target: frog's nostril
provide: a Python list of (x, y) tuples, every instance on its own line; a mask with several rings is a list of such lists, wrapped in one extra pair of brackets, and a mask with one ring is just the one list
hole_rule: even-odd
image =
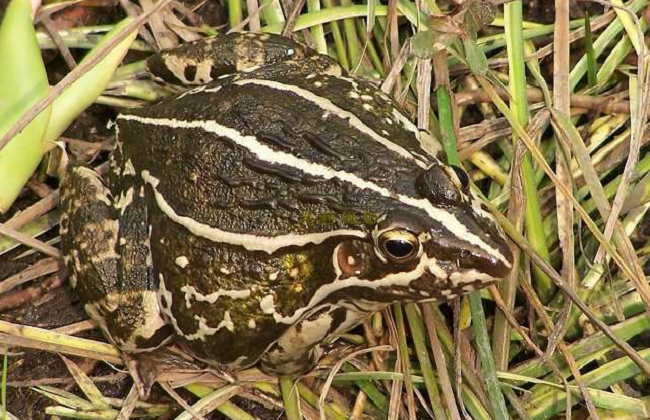
[(466, 248), (457, 250), (456, 259), (459, 268), (468, 269), (472, 269), (495, 278), (503, 278), (509, 275), (512, 268), (512, 255), (510, 249), (503, 243), (493, 243), (490, 250), (484, 250), (477, 247), (470, 249)]
[(512, 255), (510, 251), (506, 246), (504, 249), (500, 250), (500, 256), (498, 257), (492, 255), (484, 260), (484, 266), (482, 270), (493, 277), (498, 278), (502, 278), (506, 277), (510, 274), (512, 267)]

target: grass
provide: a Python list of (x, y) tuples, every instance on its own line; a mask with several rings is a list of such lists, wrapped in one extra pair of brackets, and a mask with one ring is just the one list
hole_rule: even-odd
[[(66, 363), (84, 397), (63, 391), (64, 378), (50, 378), (55, 386), (38, 387), (59, 405), (48, 410), (51, 415), (114, 419), (126, 407), (154, 418), (169, 409), (184, 411), (182, 419), (216, 410), (229, 419), (266, 418), (253, 407), (263, 407), (275, 416), (284, 411), (289, 420), (324, 418), (336, 419), (433, 418), (437, 420), (521, 418), (539, 420), (563, 417), (649, 418), (650, 352), (648, 345), (650, 293), (644, 273), (650, 247), (645, 216), (650, 204), (650, 157), (647, 153), (648, 75), (647, 49), (643, 41), (648, 0), (612, 1), (613, 10), (592, 9), (585, 19), (571, 19), (561, 0), (551, 25), (524, 14), (521, 0), (492, 8), (478, 0), (466, 2), (465, 8), (450, 8), (448, 2), (395, 0), (388, 3), (334, 0), (295, 2), (296, 19), (286, 25), (293, 11), (277, 0), (224, 0), (226, 23), (223, 29), (194, 24), (193, 12), (175, 10), (176, 20), (164, 15), (162, 24), (186, 35), (239, 28), (290, 34), (337, 59), (345, 69), (376, 81), (409, 111), (420, 129), (427, 130), (440, 143), (441, 157), (453, 164), (463, 165), (513, 242), (518, 269), (498, 286), (447, 303), (395, 304), (338, 341), (339, 349), (322, 359), (323, 368), (301, 378), (271, 378), (254, 369), (239, 373), (235, 384), (229, 375), (188, 377), (186, 372), (166, 372), (162, 388), (175, 402), (147, 405), (127, 396), (118, 401), (105, 398), (92, 383), (99, 380)], [(17, 387), (36, 378), (14, 378), (11, 371), (23, 358), (14, 349), (41, 349), (120, 365), (119, 355), (111, 345), (0, 321), (0, 344), (8, 347), (2, 378), (2, 401), (9, 419)], [(97, 102), (120, 108), (156, 100), (168, 94), (158, 86), (142, 80), (143, 66), (138, 62), (122, 66)], [(2, 230), (34, 237), (55, 226), (56, 199), (46, 197), (20, 214), (10, 207)], [(40, 33), (36, 39), (41, 48), (92, 48), (112, 25), (61, 30), (58, 46)], [(0, 310), (24, 304), (49, 292), (42, 282), (26, 281), (16, 287), (0, 286)], [(32, 254), (18, 248), (8, 235), (0, 240), (0, 257), (20, 261)], [(138, 38), (131, 51), (151, 52), (150, 40), (161, 39), (160, 26), (148, 28), (149, 38)], [(604, 97), (630, 111), (621, 113), (587, 100)], [(2, 136), (21, 131), (4, 120), (0, 111), (0, 127), (9, 126)], [(501, 133), (496, 136), (482, 124), (500, 121)], [(43, 169), (36, 174), (35, 182), (53, 181)], [(50, 94), (35, 105), (43, 110), (55, 98)], [(27, 122), (37, 114), (29, 108), (20, 117)], [(60, 156), (49, 152), (45, 158), (56, 166)], [(53, 249), (33, 243), (34, 249)], [(94, 153), (92, 143), (83, 149)]]

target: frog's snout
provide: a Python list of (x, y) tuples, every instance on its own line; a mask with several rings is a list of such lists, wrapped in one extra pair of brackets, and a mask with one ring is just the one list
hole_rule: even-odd
[(431, 231), (431, 240), (425, 244), (425, 251), (448, 276), (462, 277), (464, 282), (472, 277), (478, 280), (495, 280), (508, 276), (512, 268), (513, 256), (503, 234), (492, 220), (484, 217), (477, 216), (467, 209), (458, 209), (455, 215), (463, 227), (452, 230), (450, 226), (446, 226), (451, 230)]
[(489, 250), (482, 248), (474, 263), (478, 269), (496, 278), (503, 278), (509, 275), (513, 266), (513, 255), (504, 233), (498, 226), (497, 222), (491, 218), (480, 217), (483, 228), (479, 236), (484, 243), (488, 245)]
[(512, 253), (505, 243), (501, 244), (488, 250), (475, 246), (458, 247), (454, 244), (439, 241), (435, 246), (427, 247), (426, 252), (429, 258), (438, 269), (442, 269), (443, 273), (439, 271), (437, 272), (431, 271), (439, 277), (452, 277), (463, 278), (463, 281), (478, 280), (492, 281), (508, 276), (512, 268)]
[[(503, 278), (509, 275), (512, 268), (512, 254), (510, 250), (504, 242), (502, 247), (497, 248), (501, 257), (496, 256), (492, 253), (484, 253), (474, 256), (472, 264), (466, 264), (479, 271), (487, 274), (492, 277), (499, 279)], [(463, 262), (460, 263), (461, 267), (465, 268)]]

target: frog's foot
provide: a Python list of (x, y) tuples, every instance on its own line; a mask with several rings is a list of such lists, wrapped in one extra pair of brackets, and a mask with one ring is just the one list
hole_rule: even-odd
[(275, 344), (271, 351), (267, 352), (261, 360), (260, 369), (265, 373), (276, 376), (298, 376), (308, 373), (313, 370), (316, 366), (323, 353), (322, 348), (317, 345), (299, 352), (294, 351), (290, 352), (285, 351)]
[(295, 376), (304, 374), (314, 369), (323, 352), (319, 344), (325, 339), (330, 332), (332, 318), (328, 309), (323, 309), (292, 326), (280, 337), (262, 357), (260, 361), (260, 369), (266, 373), (279, 376)]
[(122, 358), (142, 399), (147, 399), (153, 385), (157, 382), (170, 382), (185, 381), (192, 383), (201, 380), (223, 381), (227, 383), (235, 383), (237, 380), (234, 372), (230, 371), (225, 367), (218, 367), (212, 366), (207, 369), (204, 363), (194, 359), (192, 355), (186, 353), (180, 348), (167, 346), (156, 350), (137, 353), (122, 353)]
[(78, 166), (68, 169), (61, 199), (64, 212), (61, 221), (62, 247), (71, 285), (86, 303), (85, 309), (89, 315), (121, 350), (131, 353), (160, 346), (169, 336), (171, 331), (161, 315), (154, 283), (152, 279), (147, 228), (143, 217), (144, 197), (133, 197), (133, 190), (121, 195), (115, 203), (111, 192), (103, 183), (99, 175), (89, 168)]
[(122, 358), (132, 378), (140, 396), (144, 400), (148, 399), (152, 386), (158, 381), (163, 380), (168, 380), (170, 375), (180, 372), (196, 371), (197, 375), (201, 372), (200, 367), (187, 361), (168, 351), (164, 348), (159, 350), (147, 352), (135, 353), (122, 353)]
[(142, 400), (147, 400), (150, 394), (151, 389), (158, 377), (158, 372), (155, 364), (149, 363), (149, 359), (142, 357), (138, 354), (133, 354), (123, 353), (122, 356), (124, 363), (127, 368), (137, 390), (139, 395)]

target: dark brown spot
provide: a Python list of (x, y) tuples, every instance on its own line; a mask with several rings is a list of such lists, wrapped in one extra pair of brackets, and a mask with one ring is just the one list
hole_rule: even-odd
[(196, 77), (197, 69), (195, 65), (189, 65), (185, 67), (184, 72), (184, 77), (188, 82), (190, 81), (194, 81), (195, 77)]
[(212, 66), (210, 72), (210, 76), (211, 80), (215, 80), (216, 79), (223, 74), (223, 71), (219, 71), (219, 68), (215, 67), (217, 66)]
[(135, 337), (136, 347), (145, 349), (149, 348), (153, 348), (159, 346), (171, 336), (174, 332), (170, 325), (165, 325), (156, 330), (154, 334), (150, 337), (145, 337), (138, 335)]

